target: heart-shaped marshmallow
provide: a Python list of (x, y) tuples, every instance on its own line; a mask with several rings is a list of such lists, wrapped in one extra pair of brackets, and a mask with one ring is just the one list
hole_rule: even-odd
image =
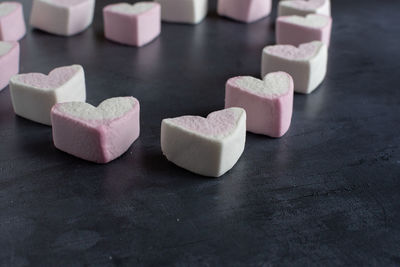
[(208, 12), (208, 0), (156, 0), (161, 6), (161, 16), (163, 21), (179, 23), (183, 23), (196, 24), (201, 22), (206, 16)]
[(246, 112), (241, 108), (231, 108), (210, 113), (207, 118), (196, 116), (185, 116), (169, 119), (163, 119), (161, 127), (161, 146), (163, 153), (167, 158), (170, 161), (181, 167), (198, 174), (206, 176), (217, 177), (221, 176), (233, 167), (240, 157), (244, 149), (246, 134)]
[(34, 27), (53, 34), (69, 36), (82, 32), (92, 23), (95, 4), (95, 0), (33, 0), (33, 4), (31, 12), (30, 24)]
[(53, 128), (53, 140), (56, 147), (65, 152), (80, 158), (97, 163), (107, 163), (117, 158), (127, 151), (134, 141), (138, 138), (140, 131), (140, 108), (138, 100), (132, 97), (118, 97), (108, 99), (102, 102), (97, 108), (89, 104), (81, 102), (69, 102), (56, 104), (51, 111), (51, 117)]
[(261, 73), (262, 77), (271, 72), (280, 71), (284, 71), (291, 75), (294, 81), (294, 88), (296, 92), (307, 94), (315, 90), (324, 79), (327, 71), (328, 49), (326, 45), (319, 41), (314, 41), (306, 44), (301, 44), (298, 48), (291, 45), (280, 45), (268, 46), (263, 49), (262, 56), (262, 69)]
[(47, 125), (51, 125), (50, 112), (54, 104), (63, 102), (78, 101), (86, 101), (86, 95), (84, 71), (81, 65), (73, 65), (71, 66), (56, 68), (47, 75), (36, 73), (22, 74), (13, 76), (10, 81), (10, 89), (12, 102), (15, 113), (20, 116)]
[(271, 11), (271, 7), (272, 5), (271, 0), (218, 0), (217, 11), (219, 15), (228, 17), (235, 20), (247, 23), (251, 23), (269, 15)]
[(290, 16), (292, 15), (305, 16), (309, 14), (320, 14), (324, 15), (329, 16), (331, 15), (330, 0), (280, 0), (278, 8), (278, 16)]
[(23, 7), (20, 3), (16, 2), (9, 2), (8, 1), (0, 3), (0, 41), (17, 41), (21, 39), (26, 33), (26, 27), (23, 15)]
[(139, 2), (132, 5), (125, 3), (121, 3), (108, 5), (103, 9), (105, 37), (113, 41), (127, 45), (138, 46), (142, 46), (150, 42), (160, 34), (161, 30), (161, 9), (159, 4), (154, 2)]
[(310, 14), (305, 17), (297, 16), (284, 16), (278, 17), (276, 25), (276, 36), (277, 44), (288, 44), (297, 46), (304, 43), (315, 41), (320, 41), (324, 43), (329, 46), (331, 31), (332, 21), (331, 17), (323, 15), (315, 14)]
[(270, 73), (264, 77), (264, 81), (248, 76), (240, 76), (229, 79), (226, 84), (225, 99), (225, 107), (240, 107), (246, 110), (247, 118), (247, 130), (254, 133), (267, 135), (273, 137), (281, 137), (286, 133), (290, 126), (292, 116), (293, 102), (293, 80), (289, 74), (281, 72)]
[(9, 83), (11, 77), (19, 72), (19, 60), (20, 50), (18, 42), (4, 42), (0, 41), (0, 91), (6, 87)]

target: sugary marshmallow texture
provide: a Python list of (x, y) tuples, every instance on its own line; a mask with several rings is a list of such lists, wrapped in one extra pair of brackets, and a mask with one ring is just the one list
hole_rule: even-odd
[(161, 33), (161, 11), (160, 4), (153, 2), (138, 2), (133, 5), (126, 3), (119, 3), (106, 6), (103, 10), (105, 36), (106, 38), (119, 43), (140, 47), (154, 40)]
[(95, 4), (95, 0), (33, 0), (32, 10), (31, 11), (30, 24), (34, 27), (52, 34), (67, 36), (74, 35), (83, 31), (92, 23)]
[(332, 22), (332, 18), (324, 15), (314, 14), (310, 14), (305, 17), (297, 16), (284, 16), (278, 17), (276, 25), (276, 38), (277, 44), (288, 44), (296, 46), (301, 45), (299, 44), (315, 41), (321, 41), (329, 47), (330, 39)]
[(6, 1), (0, 3), (0, 41), (17, 41), (21, 39), (26, 33), (26, 27), (23, 14), (23, 7), (20, 3), (16, 2), (10, 2)]
[(10, 78), (15, 75), (19, 73), (19, 60), (20, 50), (18, 42), (4, 42), (0, 41), (0, 91), (6, 87), (9, 83)]
[(197, 174), (213, 177), (218, 177), (224, 174), (234, 166), (240, 157), (244, 149), (246, 136), (246, 112), (241, 108), (230, 108), (209, 114), (207, 118), (196, 116), (184, 116), (175, 118), (163, 119), (161, 127), (161, 145), (162, 151), (168, 160), (179, 166)]
[(156, 0), (161, 6), (161, 12), (162, 20), (168, 22), (196, 24), (202, 21), (206, 16), (208, 12), (208, 0)]
[(330, 0), (280, 0), (278, 7), (278, 16), (293, 16), (291, 15), (305, 16), (309, 14), (319, 14), (329, 16), (331, 15), (331, 9)]
[(86, 99), (86, 95), (84, 71), (81, 65), (73, 65), (71, 66), (56, 68), (47, 75), (39, 73), (20, 74), (12, 77), (10, 81), (10, 90), (13, 107), (16, 114), (27, 119), (47, 125), (51, 125), (50, 112), (52, 107), (57, 103), (76, 101), (84, 102)]
[(97, 108), (89, 104), (81, 102), (69, 102), (56, 104), (51, 111), (51, 115), (54, 145), (59, 149), (74, 156), (90, 161), (98, 163), (107, 163), (117, 158), (127, 151), (134, 141), (139, 137), (140, 129), (140, 106), (138, 100), (132, 97), (117, 97), (108, 99), (102, 102)]
[(217, 11), (219, 15), (228, 17), (232, 19), (246, 23), (250, 23), (258, 20), (269, 15), (271, 11), (271, 0), (218, 0)]
[(314, 41), (306, 44), (301, 44), (298, 48), (291, 45), (280, 45), (268, 46), (263, 49), (262, 56), (262, 60), (261, 73), (262, 77), (271, 72), (282, 71), (289, 73), (292, 77), (294, 81), (294, 90), (299, 93), (308, 94), (315, 90), (324, 79), (327, 69), (328, 53), (328, 49), (326, 45), (319, 41)]
[(262, 134), (274, 137), (280, 137), (284, 135), (290, 127), (293, 107), (293, 80), (289, 74), (281, 72), (270, 73), (264, 77), (264, 81), (248, 76), (240, 76), (229, 79), (226, 84), (225, 97), (225, 108), (236, 107), (240, 107), (246, 110), (247, 118), (247, 131), (258, 134)]

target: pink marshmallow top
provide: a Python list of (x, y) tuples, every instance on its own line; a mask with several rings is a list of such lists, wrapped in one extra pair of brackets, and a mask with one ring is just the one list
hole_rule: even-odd
[(54, 89), (59, 87), (63, 85), (78, 73), (83, 68), (78, 65), (71, 65), (73, 66), (61, 67), (57, 68), (51, 71), (48, 76), (40, 73), (35, 73), (21, 74), (16, 76), (16, 80), (21, 83), (34, 87), (44, 89)]
[(52, 4), (61, 6), (66, 7), (70, 7), (82, 4), (83, 3), (90, 1), (88, 0), (43, 0), (45, 1), (41, 0), (44, 2), (50, 3)]
[(287, 6), (295, 7), (296, 8), (302, 10), (314, 10), (319, 8), (324, 5), (327, 0), (296, 0), (292, 1), (284, 1)]
[(271, 100), (280, 98), (289, 94), (293, 94), (293, 79), (288, 73), (279, 71), (280, 72), (275, 72), (269, 73), (264, 77), (264, 81), (250, 76), (239, 76), (231, 78), (227, 81), (227, 85), (241, 90), (257, 96), (262, 98), (271, 99)]
[(18, 8), (22, 8), (22, 6), (20, 3), (16, 2), (13, 2), (8, 1), (4, 2), (1, 2), (0, 5), (0, 19), (9, 15), (16, 11)]
[(263, 51), (268, 54), (287, 59), (291, 60), (295, 60), (299, 61), (308, 60), (314, 57), (322, 46), (322, 42), (317, 41), (313, 41), (313, 42), (301, 44), (298, 48), (294, 46), (290, 45), (277, 45), (269, 46), (265, 47)]
[(123, 120), (133, 112), (139, 112), (139, 101), (133, 97), (114, 97), (103, 101), (97, 108), (87, 103), (81, 102), (72, 102), (58, 103), (54, 105), (51, 111), (52, 114), (73, 120), (85, 125), (92, 127), (96, 127), (105, 125), (109, 125), (114, 122), (119, 120)]
[(226, 136), (230, 134), (236, 127), (238, 121), (242, 114), (241, 110), (237, 108), (231, 108), (211, 113), (205, 118), (198, 116), (185, 116), (169, 119), (165, 119), (170, 123), (178, 126), (193, 132), (207, 136), (214, 137)]

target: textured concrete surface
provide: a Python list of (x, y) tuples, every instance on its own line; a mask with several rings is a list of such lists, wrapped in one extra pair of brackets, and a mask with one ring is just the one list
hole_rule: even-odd
[[(208, 179), (194, 175), (171, 164), (162, 156), (159, 143), (160, 123), (162, 118), (190, 114), (205, 115), (224, 106), (224, 81), (235, 75), (259, 75), (261, 48), (274, 42), (274, 15), (251, 25), (240, 24), (216, 16), (213, 1), (209, 17), (198, 26), (163, 24), (162, 35), (148, 46), (138, 49), (109, 42), (103, 38), (101, 8), (109, 1), (97, 0), (95, 23), (86, 32), (71, 38), (59, 37), (29, 29), (28, 34), (21, 42), (21, 72), (48, 72), (54, 67), (76, 63), (85, 67), (89, 102), (96, 105), (106, 98), (123, 95), (133, 95), (141, 101), (142, 127), (141, 137), (123, 157), (107, 165), (97, 165), (83, 161), (56, 150), (52, 144), (51, 128), (14, 116), (8, 87), (0, 93), (0, 266), (132, 266), (151, 265), (202, 266), (239, 265), (262, 266), (333, 266), (337, 265), (360, 266), (400, 266), (400, 53), (399, 0), (333, 0), (334, 23), (327, 78), (317, 91), (309, 96), (295, 94), (294, 115), (291, 129), (281, 140), (248, 134), (246, 150), (237, 165), (221, 179)], [(32, 1), (23, 0), (25, 12), (27, 18)]]

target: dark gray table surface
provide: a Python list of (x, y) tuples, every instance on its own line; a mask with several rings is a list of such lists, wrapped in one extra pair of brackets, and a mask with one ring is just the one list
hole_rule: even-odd
[[(259, 75), (262, 47), (274, 43), (274, 25), (276, 2), (271, 17), (246, 26), (217, 16), (213, 0), (208, 18), (198, 26), (163, 24), (161, 37), (143, 48), (122, 46), (104, 39), (101, 8), (110, 1), (98, 1), (93, 25), (83, 33), (70, 38), (59, 37), (29, 28), (27, 35), (21, 42), (21, 72), (48, 72), (55, 67), (77, 63), (83, 65), (86, 73), (88, 102), (96, 105), (108, 97), (132, 95), (141, 101), (141, 135), (125, 155), (106, 165), (93, 164), (58, 151), (52, 144), (51, 128), (14, 116), (8, 87), (0, 93), (0, 266), (101, 266), (174, 265), (178, 266), (295, 265), (359, 265), (392, 266), (400, 264), (400, 25), (399, 20), (400, 0), (334, 0), (332, 9), (334, 22), (327, 77), (319, 89), (310, 95), (295, 95), (293, 120), (289, 131), (281, 140), (248, 133), (245, 152), (235, 167), (220, 179), (203, 178), (175, 166), (162, 156), (159, 143), (162, 118), (184, 115), (204, 115), (224, 107), (224, 82), (233, 75)], [(31, 0), (24, 0), (25, 15), (28, 20)]]

